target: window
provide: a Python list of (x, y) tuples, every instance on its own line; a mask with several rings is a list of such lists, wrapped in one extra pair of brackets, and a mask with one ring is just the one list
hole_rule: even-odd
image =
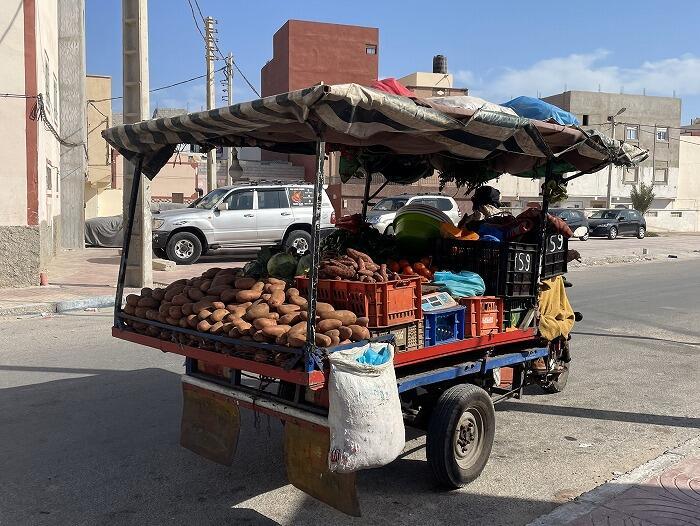
[(635, 210), (630, 210), (629, 213), (630, 219), (633, 220), (637, 221), (641, 219), (640, 214)]
[(241, 191), (237, 191), (233, 192), (229, 195), (225, 201), (228, 203), (228, 210), (251, 210), (253, 207), (253, 190), (245, 190)]
[(501, 201), (501, 208), (511, 208), (512, 203), (509, 201)]
[(657, 127), (656, 130), (656, 140), (659, 141), (664, 142), (668, 142), (668, 128), (666, 127)]
[(666, 184), (668, 181), (668, 162), (657, 161), (654, 167), (653, 184)]
[(286, 190), (284, 188), (280, 189), (268, 189), (258, 190), (258, 209), (271, 209), (288, 208), (289, 206)]
[(638, 182), (639, 174), (639, 167), (636, 167), (632, 169), (624, 169), (623, 174), (623, 182), (627, 184), (634, 184)]
[(437, 209), (438, 207), (437, 199), (435, 198), (418, 198), (411, 201), (410, 204), (417, 204), (429, 206)]
[(583, 114), (582, 117), (582, 125), (585, 126), (589, 125), (589, 115), (585, 114)]
[(675, 217), (679, 218), (682, 217), (682, 212), (672, 212), (670, 213), (671, 217)]
[(53, 75), (53, 96), (54, 120), (57, 124), (59, 122), (58, 115), (58, 104), (59, 100), (58, 95), (58, 81), (56, 75)]
[(625, 139), (629, 141), (638, 141), (639, 139), (639, 127), (635, 125), (630, 126), (630, 125), (626, 126), (625, 127)]
[(377, 53), (377, 47), (376, 45), (368, 44), (366, 46), (366, 54), (371, 55), (376, 55)]
[(47, 191), (51, 191), (52, 189), (53, 178), (52, 177), (52, 170), (51, 166), (47, 164), (46, 169), (46, 187)]
[(656, 211), (647, 211), (646, 214), (649, 217), (658, 217), (658, 212)]
[(452, 202), (448, 199), (441, 198), (437, 199), (437, 208), (442, 211), (449, 211), (453, 209)]

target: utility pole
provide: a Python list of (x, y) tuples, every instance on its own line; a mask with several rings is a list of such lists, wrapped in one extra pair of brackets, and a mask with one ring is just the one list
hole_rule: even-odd
[[(216, 20), (211, 17), (205, 17), (205, 50), (207, 93), (207, 109), (212, 110), (215, 106), (215, 90), (214, 77), (215, 49)], [(207, 192), (211, 191), (217, 187), (216, 152), (213, 148), (207, 152)]]
[[(612, 163), (610, 163), (608, 167), (607, 196), (607, 208), (612, 208)], [(623, 107), (614, 115), (609, 118), (612, 127), (611, 134), (613, 140), (615, 140), (615, 129), (616, 125), (615, 118), (620, 115), (626, 111), (626, 107)]]
[[(233, 56), (230, 52), (226, 58), (226, 80), (227, 84), (226, 88), (227, 92), (227, 105), (230, 106), (234, 103), (232, 102), (233, 98), (232, 94), (233, 86)], [(227, 179), (230, 183), (230, 171), (232, 163), (232, 156), (235, 149), (231, 147), (227, 147), (227, 154), (226, 169)]]
[[(122, 0), (123, 68), (123, 124), (132, 124), (148, 118), (149, 114), (148, 24), (147, 9), (147, 0)], [(125, 277), (125, 287), (146, 287), (152, 285), (152, 230), (150, 206), (150, 180), (139, 173), (140, 181), (136, 210)], [(135, 166), (124, 158), (123, 169), (123, 218), (126, 225)]]

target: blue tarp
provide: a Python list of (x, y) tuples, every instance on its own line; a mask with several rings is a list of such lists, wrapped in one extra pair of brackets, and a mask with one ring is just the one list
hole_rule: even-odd
[(526, 118), (559, 123), (563, 125), (580, 125), (578, 119), (572, 114), (558, 107), (537, 98), (524, 96), (519, 96), (501, 105), (511, 108), (516, 112), (518, 116)]

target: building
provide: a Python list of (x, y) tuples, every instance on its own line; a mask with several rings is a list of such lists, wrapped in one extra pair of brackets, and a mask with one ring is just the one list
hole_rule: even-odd
[(61, 184), (60, 163), (61, 150), (59, 142), (51, 130), (60, 135), (59, 46), (58, 1), (13, 0), (0, 3), (0, 24), (3, 34), (0, 49), (0, 62), (3, 66), (2, 95), (0, 99), (0, 119), (4, 132), (0, 147), (0, 157), (2, 161), (2, 192), (0, 196), (0, 287), (10, 287), (39, 285), (40, 275), (60, 245)]
[(681, 126), (681, 135), (700, 136), (700, 118), (694, 118), (689, 125)]
[(458, 88), (454, 86), (454, 80), (453, 75), (448, 72), (447, 65), (447, 58), (442, 55), (436, 55), (433, 59), (433, 67), (432, 72), (415, 72), (397, 80), (413, 92), (419, 97), (425, 98), (434, 97), (463, 96), (468, 94), (467, 88)]

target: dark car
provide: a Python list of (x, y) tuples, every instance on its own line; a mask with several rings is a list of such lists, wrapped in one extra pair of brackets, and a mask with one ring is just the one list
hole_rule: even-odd
[(589, 236), (589, 224), (588, 220), (583, 212), (577, 209), (557, 208), (550, 208), (550, 213), (565, 221), (574, 233), (574, 236), (583, 241), (587, 240)]
[(635, 210), (627, 209), (606, 209), (594, 212), (589, 218), (589, 227), (591, 236), (602, 237), (607, 237), (610, 239), (614, 239), (621, 235), (633, 235), (640, 239), (645, 238), (646, 228), (646, 222), (641, 213)]

